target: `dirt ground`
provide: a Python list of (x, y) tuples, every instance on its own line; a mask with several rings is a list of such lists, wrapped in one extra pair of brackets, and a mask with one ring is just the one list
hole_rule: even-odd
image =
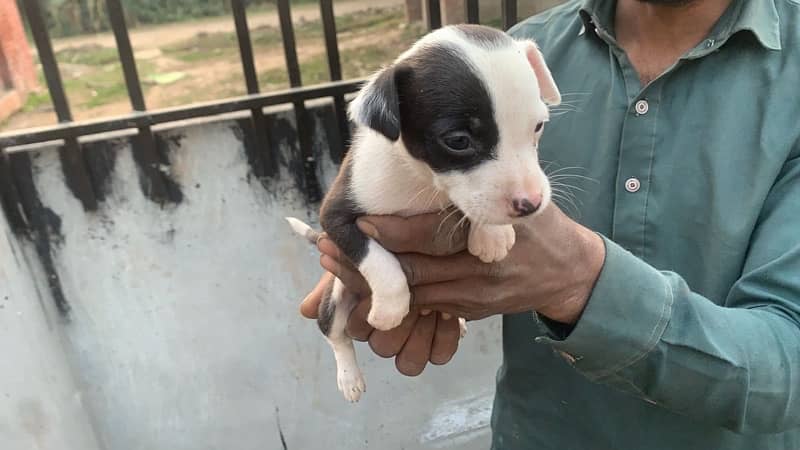
[[(218, 17), (196, 21), (133, 29), (130, 33), (148, 109), (155, 109), (246, 94), (232, 17)], [(130, 108), (112, 33), (56, 39), (53, 44), (75, 121), (128, 113)], [(405, 23), (401, 0), (344, 0), (335, 2), (340, 51), (345, 78), (364, 76), (390, 61), (423, 32), (420, 27), (409, 26)], [(287, 87), (284, 56), (279, 34), (277, 12), (268, 10), (249, 14), (248, 19), (262, 92)], [(293, 7), (293, 15), (304, 84), (315, 84), (328, 80), (325, 49), (319, 19), (319, 7), (315, 4), (304, 4)], [(0, 124), (0, 132), (54, 124), (56, 120), (43, 78), (40, 72), (41, 87), (30, 95), (24, 109)]]
[[(188, 22), (137, 28), (130, 31), (130, 38), (135, 51), (142, 51), (157, 48), (194, 37), (200, 30), (207, 33), (226, 32), (234, 32), (235, 28), (232, 17), (216, 17)], [(87, 45), (98, 45), (106, 47), (115, 47), (115, 42), (112, 32), (98, 34), (78, 36), (54, 40), (53, 45), (55, 52), (70, 47), (81, 47)], [(335, 15), (344, 15), (373, 8), (377, 9), (382, 8), (403, 6), (403, 0), (336, 0), (335, 7)], [(277, 14), (274, 10), (266, 10), (248, 14), (248, 26), (253, 29), (264, 26), (279, 26)], [(292, 7), (292, 18), (295, 23), (306, 21), (319, 20), (320, 14), (318, 4), (302, 4)]]

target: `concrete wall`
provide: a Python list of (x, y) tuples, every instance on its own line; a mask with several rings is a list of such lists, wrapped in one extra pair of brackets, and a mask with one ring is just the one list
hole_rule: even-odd
[[(143, 195), (128, 138), (104, 140), (83, 147), (91, 154), (102, 155), (108, 172), (102, 183), (105, 198), (97, 212), (86, 213), (66, 185), (54, 147), (29, 152), (33, 182), (42, 205), (58, 221), (50, 238), (52, 259), (70, 312), (59, 320), (46, 321), (42, 308), (53, 310), (42, 271), (19, 267), (0, 276), (0, 292), (15, 285), (13, 305), (0, 310), (0, 347), (35, 339), (36, 358), (17, 347), (15, 355), (28, 354), (26, 364), (1, 362), (0, 380), (41, 380), (24, 388), (27, 403), (0, 401), (0, 449), (94, 450), (91, 438), (96, 435), (99, 448), (111, 450), (298, 449), (487, 449), (488, 425), (495, 371), (500, 359), (500, 327), (497, 319), (474, 324), (453, 361), (444, 367), (430, 367), (417, 379), (397, 374), (391, 360), (378, 359), (362, 344), (357, 351), (367, 379), (368, 392), (358, 405), (347, 404), (336, 389), (334, 359), (314, 324), (297, 314), (298, 301), (320, 276), (316, 251), (291, 234), (282, 217), (290, 214), (316, 221), (316, 205), (306, 204), (293, 170), (299, 158), (290, 113), (273, 116), (271, 137), (282, 164), (280, 177), (261, 181), (251, 175), (241, 121), (233, 120), (188, 125), (159, 133), (170, 164), (163, 169), (184, 193), (181, 203), (161, 206)], [(331, 112), (326, 108), (314, 113), (318, 176), (326, 187), (337, 170), (327, 154), (326, 129), (331, 129)], [(36, 445), (6, 446), (5, 442), (25, 442), (27, 417), (39, 410), (24, 404), (40, 404), (59, 425), (52, 425), (53, 435), (71, 439), (37, 441)], [(13, 247), (35, 259), (32, 241), (5, 232)], [(27, 323), (15, 315), (18, 307), (37, 318)]]
[(84, 391), (80, 389), (71, 371), (65, 352), (61, 319), (52, 304), (35, 256), (25, 244), (21, 245), (11, 232), (4, 216), (0, 214), (0, 442), (2, 450), (35, 449), (98, 450), (85, 402)]

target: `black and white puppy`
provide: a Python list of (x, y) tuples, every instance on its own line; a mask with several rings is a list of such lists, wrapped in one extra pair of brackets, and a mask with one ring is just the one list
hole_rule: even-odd
[[(486, 263), (503, 259), (516, 241), (512, 223), (545, 207), (550, 200), (551, 187), (538, 162), (537, 144), (549, 115), (548, 106), (560, 103), (560, 94), (537, 46), (531, 41), (519, 41), (498, 30), (482, 26), (461, 25), (442, 28), (423, 37), (393, 63), (372, 77), (349, 106), (350, 118), (358, 125), (354, 142), (322, 206), (319, 220), (324, 230), (363, 275), (372, 290), (372, 304), (367, 321), (379, 331), (397, 327), (409, 311), (410, 289), (397, 258), (357, 229), (356, 218), (367, 214), (408, 216), (456, 207), (469, 219), (468, 250)], [(358, 300), (337, 279), (330, 287), (319, 309), (319, 326), (333, 349), (336, 361), (338, 386), (347, 400), (357, 401), (366, 387), (355, 356), (352, 340), (344, 333), (347, 318)], [(318, 234), (298, 219), (287, 218), (295, 231), (314, 242)]]

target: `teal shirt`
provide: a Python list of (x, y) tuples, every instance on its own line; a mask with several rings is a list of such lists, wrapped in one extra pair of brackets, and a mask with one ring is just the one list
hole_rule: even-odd
[(539, 152), (550, 173), (576, 175), (556, 180), (574, 186), (560, 203), (565, 212), (603, 236), (608, 250), (604, 266), (583, 314), (573, 329), (566, 332), (528, 313), (504, 317), (504, 362), (498, 374), (493, 420), (493, 448), (527, 450), (660, 450), (800, 450), (800, 4), (795, 0), (735, 0), (705, 40), (649, 85), (642, 86), (632, 65), (614, 39), (614, 1), (569, 2), (517, 25), (511, 34), (537, 40), (568, 105), (556, 108), (545, 129)]

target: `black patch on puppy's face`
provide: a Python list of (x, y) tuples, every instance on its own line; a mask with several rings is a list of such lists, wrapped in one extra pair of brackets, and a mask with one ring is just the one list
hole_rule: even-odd
[[(500, 134), (494, 118), (493, 102), (486, 87), (466, 58), (457, 48), (444, 44), (425, 47), (401, 62), (393, 69), (399, 108), (401, 136), (406, 147), (412, 156), (426, 162), (435, 172), (445, 172), (455, 170), (465, 171), (487, 160), (496, 158), (496, 148)], [(469, 149), (457, 152), (448, 142), (459, 142), (459, 151), (465, 139), (469, 141)]]

